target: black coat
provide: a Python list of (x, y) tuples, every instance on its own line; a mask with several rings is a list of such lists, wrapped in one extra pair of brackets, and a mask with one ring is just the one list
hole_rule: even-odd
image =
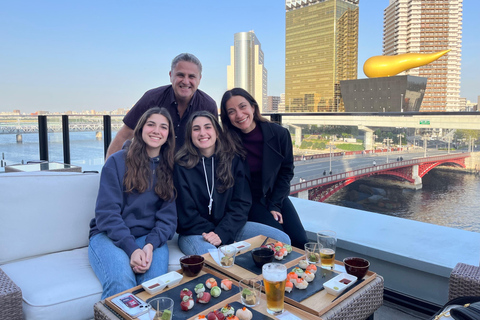
[(263, 150), (262, 177), (262, 196), (261, 203), (267, 206), (268, 210), (282, 212), (282, 204), (285, 198), (289, 196), (290, 192), (290, 182), (294, 175), (294, 164), (292, 142), (289, 131), (276, 123), (268, 122), (258, 122), (262, 131), (264, 141)]
[[(233, 187), (228, 189), (224, 193), (219, 193), (215, 187), (213, 195), (213, 206), (211, 216), (208, 209), (209, 199), (202, 160), (191, 170), (177, 164), (175, 165), (174, 174), (174, 181), (177, 192), (176, 202), (178, 219), (177, 228), (178, 233), (184, 235), (199, 235), (213, 231), (219, 236), (223, 244), (233, 243), (236, 235), (245, 224), (248, 218), (248, 214), (251, 206), (251, 193), (246, 174), (246, 163), (238, 157), (234, 157), (232, 164), (232, 172), (235, 182)], [(205, 166), (210, 187), (211, 187), (212, 158), (205, 158)], [(218, 186), (220, 182), (216, 178), (214, 186)]]

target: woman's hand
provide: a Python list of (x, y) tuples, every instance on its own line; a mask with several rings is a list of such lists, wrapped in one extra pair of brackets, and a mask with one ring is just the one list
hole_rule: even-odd
[(150, 243), (145, 245), (143, 249), (136, 249), (132, 254), (130, 260), (130, 264), (132, 268), (132, 270), (136, 273), (145, 273), (150, 267), (152, 259), (153, 251), (153, 247)]
[(207, 233), (203, 233), (202, 235), (205, 240), (206, 241), (215, 246), (219, 246), (222, 242), (220, 238), (217, 234), (212, 231), (212, 232)]
[(283, 224), (283, 218), (281, 213), (277, 211), (272, 210), (271, 213), (276, 221), (277, 221), (281, 224)]

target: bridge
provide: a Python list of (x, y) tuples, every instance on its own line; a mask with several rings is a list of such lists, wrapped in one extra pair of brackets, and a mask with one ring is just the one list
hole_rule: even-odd
[[(25, 124), (21, 125), (8, 125), (0, 126), (0, 134), (17, 134), (34, 133), (38, 133), (38, 124), (32, 124), (30, 125)], [(87, 122), (83, 123), (73, 123), (69, 124), (69, 132), (79, 132), (86, 131), (101, 132), (104, 127), (102, 122)], [(48, 132), (62, 132), (62, 123), (54, 123), (48, 125)], [(123, 124), (123, 122), (114, 122), (111, 124), (112, 130), (119, 130)]]
[[(470, 157), (470, 153), (457, 153), (451, 154), (437, 155), (426, 157), (407, 159), (400, 161), (395, 161), (389, 162), (388, 157), (386, 163), (377, 165), (372, 163), (368, 166), (352, 170), (348, 170), (334, 174), (328, 175), (324, 172), (322, 177), (320, 171), (318, 177), (306, 179), (299, 178), (297, 183), (292, 183), (290, 191), (291, 195), (297, 195), (301, 198), (322, 202), (339, 190), (352, 183), (363, 178), (379, 175), (386, 176), (394, 179), (408, 182), (416, 189), (422, 188), (422, 177), (434, 168), (441, 165), (465, 168), (465, 158)], [(368, 161), (373, 158), (368, 157)], [(305, 166), (313, 166), (308, 164)]]

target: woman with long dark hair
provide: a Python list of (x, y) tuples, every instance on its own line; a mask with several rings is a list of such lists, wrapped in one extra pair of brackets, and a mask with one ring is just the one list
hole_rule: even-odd
[(135, 128), (133, 141), (124, 149), (117, 152), (108, 158), (102, 170), (94, 218), (90, 224), (89, 260), (93, 269), (103, 286), (102, 299), (128, 289), (167, 272), (169, 256), (167, 242), (175, 233), (177, 219), (175, 201), (175, 191), (173, 181), (173, 175), (175, 140), (172, 121), (167, 109), (155, 107), (146, 111)]
[(286, 232), (289, 236), (294, 246), (302, 249), (308, 240), (304, 229), (296, 211), (288, 196), (290, 192), (290, 182), (294, 175), (293, 151), (291, 136), (287, 129), (262, 117), (257, 102), (248, 92), (240, 88), (235, 88), (224, 92), (221, 103), (221, 119), (224, 130), (228, 138), (233, 141), (237, 153), (245, 155), (249, 166), (251, 178), (250, 183), (252, 195), (252, 206), (247, 220), (265, 224)]
[(193, 113), (186, 126), (185, 143), (175, 157), (176, 162), (174, 172), (175, 187), (178, 193), (176, 202), (177, 206), (178, 222), (177, 231), (179, 235), (178, 245), (185, 254), (203, 254), (222, 244), (228, 244), (262, 234), (286, 243), (290, 245), (290, 240), (286, 234), (274, 228), (264, 225), (247, 221), (248, 215), (251, 205), (251, 193), (246, 174), (245, 161), (239, 156), (232, 152), (231, 143), (227, 143), (219, 123), (211, 113), (204, 111)]

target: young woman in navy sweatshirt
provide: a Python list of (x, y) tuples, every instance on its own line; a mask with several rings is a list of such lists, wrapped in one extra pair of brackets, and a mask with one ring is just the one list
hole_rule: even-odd
[(186, 127), (185, 143), (175, 157), (174, 181), (177, 192), (176, 198), (178, 221), (177, 231), (179, 235), (178, 245), (185, 254), (203, 254), (220, 245), (228, 244), (262, 234), (286, 243), (290, 244), (290, 240), (286, 234), (274, 228), (256, 223), (247, 221), (248, 215), (251, 205), (251, 194), (246, 172), (244, 160), (233, 152), (230, 144), (226, 141), (219, 123), (211, 113), (204, 111), (193, 113)]
[(173, 172), (175, 141), (172, 121), (167, 109), (155, 107), (146, 111), (139, 121), (134, 131), (134, 139), (127, 148), (117, 152), (108, 158), (102, 170), (94, 218), (90, 224), (89, 261), (103, 288), (102, 299), (128, 289), (167, 272), (169, 258), (168, 253), (167, 240), (171, 239), (175, 233), (177, 220), (174, 196)]

